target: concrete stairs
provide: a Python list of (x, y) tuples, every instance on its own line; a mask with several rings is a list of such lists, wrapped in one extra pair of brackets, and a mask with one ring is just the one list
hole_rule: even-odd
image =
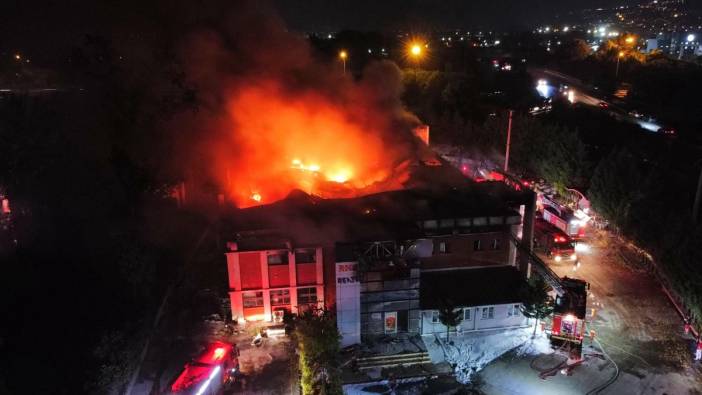
[(408, 353), (389, 355), (383, 355), (360, 358), (357, 359), (356, 363), (359, 370), (368, 370), (378, 368), (389, 368), (413, 366), (414, 365), (430, 364), (431, 360), (427, 351), (422, 352)]

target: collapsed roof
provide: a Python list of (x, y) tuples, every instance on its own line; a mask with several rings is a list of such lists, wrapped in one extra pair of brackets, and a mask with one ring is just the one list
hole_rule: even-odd
[[(230, 237), (229, 241), (246, 238), (257, 238), (256, 244), (267, 243), (283, 244), (287, 240), (299, 246), (318, 245), (331, 242), (348, 241), (358, 242), (386, 240), (410, 240), (427, 236), (421, 225), (423, 221), (471, 218), (478, 217), (518, 217), (518, 213), (510, 207), (510, 190), (502, 183), (467, 183), (461, 188), (449, 187), (429, 189), (406, 189), (379, 193), (355, 198), (337, 199), (324, 199), (295, 190), (285, 199), (271, 204), (236, 210), (223, 221), (224, 237)], [(240, 245), (244, 249), (256, 249), (252, 247)]]

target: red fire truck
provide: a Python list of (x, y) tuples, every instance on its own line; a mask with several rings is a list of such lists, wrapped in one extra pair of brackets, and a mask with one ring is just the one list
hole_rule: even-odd
[(543, 219), (560, 229), (573, 239), (582, 239), (585, 234), (585, 227), (590, 218), (582, 218), (577, 215), (578, 214), (569, 208), (559, 204), (553, 199), (548, 197), (543, 194), (538, 194), (537, 201), (537, 205)]
[(236, 345), (220, 342), (214, 342), (208, 346), (206, 350), (190, 362), (185, 365), (184, 369), (171, 385), (169, 394), (176, 395), (217, 395), (222, 393), (227, 386), (233, 382), (239, 367), (238, 359), (239, 353)]
[(576, 261), (577, 257), (573, 240), (561, 230), (540, 218), (536, 218), (534, 225), (534, 247), (544, 250), (547, 256), (553, 259), (557, 262), (568, 260)]
[(553, 315), (553, 320), (550, 337), (550, 343), (553, 348), (567, 352), (578, 357), (581, 355), (583, 339), (586, 333), (585, 323), (587, 292), (589, 285), (586, 281), (565, 277), (560, 280), (564, 292), (556, 296)]

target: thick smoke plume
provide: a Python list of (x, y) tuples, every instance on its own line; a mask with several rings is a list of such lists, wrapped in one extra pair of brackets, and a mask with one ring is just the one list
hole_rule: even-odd
[(377, 62), (368, 66), (360, 80), (344, 75), (340, 63), (319, 61), (305, 38), (285, 30), (284, 25), (267, 9), (247, 5), (241, 8), (218, 29), (202, 30), (194, 34), (182, 45), (181, 54), (189, 84), (195, 88), (201, 107), (194, 119), (179, 120), (179, 125), (196, 131), (196, 142), (188, 140), (190, 166), (205, 172), (229, 200), (242, 207), (279, 200), (294, 189), (329, 197), (349, 196), (386, 189), (399, 188), (414, 142), (409, 130), (418, 124), (417, 119), (403, 109), (400, 99), (402, 87), (400, 71), (393, 62)]

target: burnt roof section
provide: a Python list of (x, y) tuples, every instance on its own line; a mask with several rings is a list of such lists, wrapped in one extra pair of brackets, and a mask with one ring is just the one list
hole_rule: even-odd
[(505, 193), (504, 184), (496, 185), (470, 183), (461, 188), (406, 189), (379, 193), (355, 198), (337, 199), (322, 199), (296, 190), (285, 199), (271, 204), (235, 210), (223, 222), (223, 237), (241, 236), (246, 237), (276, 237), (289, 240), (296, 245), (318, 245), (341, 241), (361, 242), (366, 241), (407, 240), (425, 237), (424, 231), (416, 224), (421, 221), (488, 216), (519, 216), (516, 211), (508, 207), (509, 201), (494, 191)]
[(420, 284), (420, 309), (438, 309), (448, 300), (457, 307), (465, 307), (517, 303), (521, 301), (519, 292), (524, 282), (523, 277), (514, 266), (499, 266), (487, 268), (453, 270), (429, 272), (422, 272)]

